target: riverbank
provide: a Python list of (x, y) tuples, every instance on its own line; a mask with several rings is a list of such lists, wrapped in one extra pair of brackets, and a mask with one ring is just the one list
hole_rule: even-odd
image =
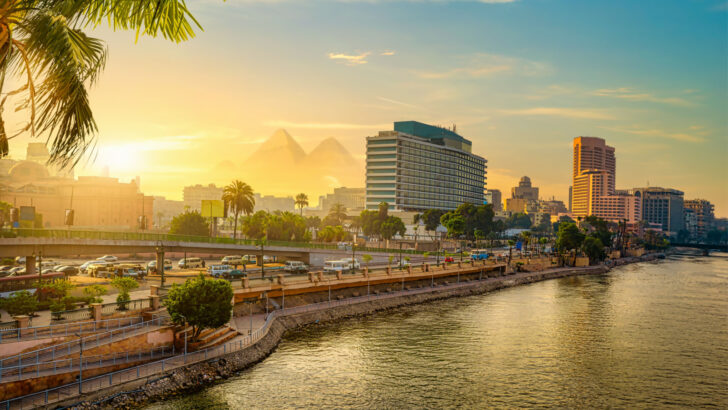
[[(406, 305), (418, 304), (440, 299), (488, 293), (501, 289), (541, 281), (571, 276), (604, 274), (608, 271), (608, 267), (600, 265), (582, 268), (558, 268), (537, 272), (522, 273), (436, 287), (426, 293), (394, 295), (388, 298), (371, 300), (349, 305), (332, 307), (299, 313), (280, 315), (273, 319), (265, 335), (254, 344), (242, 350), (213, 359), (170, 371), (163, 375), (132, 381), (86, 395), (86, 400), (82, 403), (68, 401), (60, 404), (76, 408), (105, 408), (109, 407), (136, 408), (143, 404), (198, 390), (247, 368), (262, 360), (274, 351), (286, 331), (309, 324), (365, 315)], [(630, 258), (629, 263), (655, 259), (655, 254), (640, 258)]]

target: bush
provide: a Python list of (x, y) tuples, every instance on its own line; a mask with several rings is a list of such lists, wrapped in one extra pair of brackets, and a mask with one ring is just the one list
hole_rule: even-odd
[(102, 303), (102, 296), (107, 294), (107, 288), (101, 285), (95, 284), (97, 285), (92, 285), (84, 288), (84, 294), (87, 295), (84, 299), (87, 304), (96, 303)]
[(111, 281), (111, 286), (119, 290), (119, 294), (117, 298), (117, 303), (126, 302), (130, 300), (129, 292), (130, 290), (138, 288), (139, 286), (138, 282), (132, 278), (126, 277), (116, 277)]
[(3, 305), (4, 309), (12, 316), (21, 315), (33, 315), (38, 309), (38, 301), (35, 295), (26, 290), (22, 290), (17, 292), (10, 297), (4, 300)]
[(231, 300), (233, 296), (232, 286), (228, 281), (220, 279), (206, 279), (201, 273), (196, 279), (189, 279), (182, 285), (174, 284), (168, 294), (165, 305), (174, 323), (180, 325), (187, 323), (193, 327), (193, 340), (197, 339), (202, 330), (206, 328), (216, 328), (224, 325), (230, 320), (232, 307)]

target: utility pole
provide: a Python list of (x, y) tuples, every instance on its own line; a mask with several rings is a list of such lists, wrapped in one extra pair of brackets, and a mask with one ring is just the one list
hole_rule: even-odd
[(83, 374), (82, 376), (83, 358), (83, 339), (82, 337), (79, 333), (75, 333), (76, 336), (79, 337), (79, 345), (80, 349), (79, 360), (79, 394), (82, 394)]

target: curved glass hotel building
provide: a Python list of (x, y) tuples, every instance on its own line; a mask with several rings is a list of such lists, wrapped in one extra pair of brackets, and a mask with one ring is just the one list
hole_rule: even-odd
[(451, 210), (463, 203), (483, 204), (486, 184), (487, 160), (472, 153), (472, 143), (452, 130), (413, 121), (394, 122), (394, 131), (380, 131), (377, 136), (367, 137), (366, 202), (366, 209), (377, 209), (379, 203), (386, 202), (390, 205), (390, 209), (408, 211), (419, 211), (429, 209)]

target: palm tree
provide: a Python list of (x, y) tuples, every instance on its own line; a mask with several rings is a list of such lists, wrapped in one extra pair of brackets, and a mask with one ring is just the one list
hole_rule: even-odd
[(227, 209), (234, 214), (234, 240), (236, 239), (238, 218), (241, 212), (247, 215), (252, 214), (255, 206), (255, 200), (252, 188), (248, 184), (238, 180), (234, 180), (233, 182), (223, 188), (222, 200), (223, 200)]
[[(104, 41), (86, 35), (82, 30), (108, 22), (113, 28), (135, 30), (137, 35), (161, 36), (178, 43), (194, 36), (193, 26), (201, 27), (187, 9), (184, 0), (148, 1), (123, 0), (0, 0), (0, 90), (5, 96), (0, 102), (0, 159), (9, 153), (9, 140), (27, 132), (31, 135), (44, 134), (51, 143), (50, 162), (63, 166), (75, 165), (92, 142), (98, 129), (91, 110), (87, 87), (96, 82), (106, 62), (107, 50)], [(1, 113), (9, 96), (17, 99), (16, 109), (28, 109), (29, 115), (28, 122), (15, 134), (7, 136)], [(19, 88), (8, 92), (2, 89), (6, 82), (24, 84)]]
[(346, 207), (340, 203), (335, 203), (330, 209), (328, 216), (338, 221), (338, 225), (341, 225), (346, 218)]
[(304, 193), (299, 193), (295, 198), (295, 204), (300, 210), (300, 214), (302, 217), (302, 212), (303, 208), (309, 205), (308, 198), (306, 194)]

